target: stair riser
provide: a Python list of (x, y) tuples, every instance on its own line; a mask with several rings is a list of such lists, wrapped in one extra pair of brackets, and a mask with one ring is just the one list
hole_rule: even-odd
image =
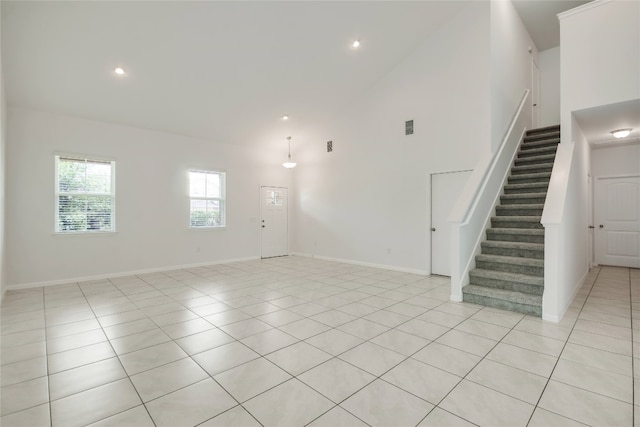
[(549, 139), (557, 140), (559, 143), (560, 137), (560, 133), (559, 131), (557, 132), (548, 132), (533, 134), (528, 134), (522, 139), (526, 143), (532, 141), (536, 141), (540, 140)]
[(548, 184), (540, 184), (540, 186), (530, 187), (515, 188), (505, 187), (505, 194), (522, 194), (537, 193), (546, 192), (548, 188)]
[(520, 169), (517, 167), (512, 168), (511, 173), (511, 175), (518, 175), (536, 173), (548, 173), (552, 172), (552, 165), (547, 165), (549, 166), (544, 166), (534, 167), (530, 168)]
[(541, 223), (528, 222), (520, 221), (504, 221), (499, 219), (493, 218), (491, 222), (493, 228), (510, 228), (533, 229), (544, 229)]
[(492, 241), (516, 242), (529, 243), (544, 243), (544, 235), (536, 236), (538, 235), (513, 234), (491, 233), (490, 230), (487, 230), (487, 240)]
[(542, 296), (544, 288), (541, 286), (534, 285), (487, 278), (481, 277), (470, 276), (470, 284), (498, 289), (519, 292)]
[(553, 162), (554, 158), (553, 153), (552, 155), (540, 156), (535, 156), (520, 158), (516, 158), (515, 163), (516, 166), (529, 165), (543, 164)]
[(540, 250), (523, 249), (515, 248), (505, 248), (489, 246), (482, 245), (481, 253), (489, 255), (496, 255), (516, 257), (525, 258), (540, 259), (544, 259), (544, 251)]
[(523, 204), (544, 204), (546, 196), (529, 197), (521, 198), (508, 198), (504, 196), (500, 198), (502, 205), (510, 205), (508, 206)]
[(543, 128), (539, 128), (533, 129), (527, 131), (525, 136), (527, 137), (532, 136), (544, 134), (557, 133), (561, 132), (560, 131), (560, 125), (551, 125), (553, 126), (548, 126)]
[(519, 313), (541, 317), (541, 307), (513, 303), (477, 295), (464, 294), (462, 301), (477, 304), (505, 310), (513, 311)]
[(543, 183), (548, 184), (551, 178), (547, 176), (537, 177), (526, 177), (517, 175), (513, 175), (508, 178), (508, 184), (535, 183)]
[(544, 277), (544, 267), (539, 267), (526, 265), (508, 264), (496, 262), (477, 260), (476, 263), (476, 267), (479, 268), (489, 270), (509, 272), (514, 273), (531, 275), (532, 276)]
[(519, 158), (533, 157), (545, 155), (555, 155), (557, 148), (555, 145), (554, 147), (550, 147), (541, 149), (534, 149), (522, 151), (519, 152), (518, 157)]
[(522, 150), (526, 150), (538, 148), (557, 146), (559, 142), (559, 140), (555, 139), (551, 139), (549, 140), (539, 140), (527, 142), (525, 142), (521, 145), (520, 149)]
[(509, 205), (509, 207), (499, 206), (496, 207), (496, 215), (499, 216), (541, 216), (543, 209), (541, 208), (512, 208), (519, 205)]

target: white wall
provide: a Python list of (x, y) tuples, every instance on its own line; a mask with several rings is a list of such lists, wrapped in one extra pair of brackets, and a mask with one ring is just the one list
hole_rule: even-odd
[(597, 1), (564, 13), (560, 15), (561, 33), (561, 63), (562, 125), (566, 124), (565, 131), (570, 132), (570, 116), (572, 111), (631, 100), (640, 98), (640, 1), (617, 1), (603, 2)]
[(539, 57), (540, 81), (540, 123), (541, 127), (556, 125), (560, 123), (560, 46), (540, 52)]
[(545, 292), (543, 298), (543, 318), (558, 321), (565, 312), (575, 292), (588, 272), (589, 252), (588, 237), (588, 215), (589, 210), (588, 183), (591, 161), (591, 151), (588, 142), (574, 117), (573, 111), (640, 98), (640, 2), (615, 1), (605, 2), (597, 1), (564, 13), (560, 15), (561, 51), (561, 141), (548, 190), (542, 222), (545, 226)]
[[(6, 105), (4, 79), (2, 60), (2, 49), (0, 48), (0, 303), (2, 300), (6, 290), (6, 263), (5, 226), (6, 222), (5, 201), (6, 169), (5, 153), (7, 128)], [(2, 45), (0, 35), (0, 45)], [(1, 12), (0, 14), (0, 22), (1, 20)]]
[[(490, 5), (491, 41), (491, 121), (492, 151), (496, 150), (500, 145), (511, 122), (526, 89), (531, 89), (532, 81), (532, 58), (538, 59), (537, 49), (521, 20), (511, 1), (491, 1)], [(530, 47), (532, 52), (528, 53)]]
[(621, 145), (610, 147), (593, 149), (591, 156), (591, 170), (594, 177), (630, 175), (640, 175), (640, 144), (632, 145)]
[[(11, 285), (29, 284), (133, 271), (260, 256), (259, 202), (259, 185), (290, 186), (290, 173), (281, 166), (284, 153), (275, 153), (210, 142), (182, 136), (10, 107), (8, 116), (7, 163), (7, 223), (12, 225), (7, 229), (7, 282)], [(54, 235), (54, 155), (56, 151), (110, 157), (116, 160), (116, 233), (112, 235)], [(189, 230), (188, 173), (189, 168), (227, 170), (227, 229), (223, 231)]]
[[(300, 166), (296, 171), (297, 205), (295, 252), (369, 263), (422, 272), (430, 272), (430, 192), (429, 179), (431, 173), (472, 169), (479, 157), (490, 150), (489, 25), (489, 3), (479, 2), (471, 5), (443, 26), (391, 72), (345, 110), (336, 112), (336, 118), (326, 125), (326, 133), (320, 134), (299, 154)], [(404, 121), (414, 119), (415, 134), (404, 136)], [(326, 153), (326, 140), (334, 140), (334, 153)]]

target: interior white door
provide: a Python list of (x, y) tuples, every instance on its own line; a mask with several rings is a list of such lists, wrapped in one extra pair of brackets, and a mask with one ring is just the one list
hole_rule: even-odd
[(288, 192), (287, 188), (275, 187), (261, 187), (261, 258), (267, 258), (288, 255)]
[(532, 127), (536, 128), (540, 127), (540, 84), (539, 67), (535, 60), (532, 57), (532, 77), (531, 88), (532, 110)]
[(431, 273), (437, 275), (450, 276), (451, 268), (450, 264), (451, 228), (447, 220), (461, 192), (472, 171), (456, 171), (458, 172), (440, 173), (431, 175)]
[(595, 192), (595, 204), (596, 264), (607, 265), (640, 268), (640, 176), (633, 177), (597, 178)]

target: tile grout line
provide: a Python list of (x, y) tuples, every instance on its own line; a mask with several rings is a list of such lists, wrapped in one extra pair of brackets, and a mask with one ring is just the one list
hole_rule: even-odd
[[(84, 291), (78, 282), (78, 287), (82, 293), (90, 308), (95, 317), (96, 321), (100, 326), (100, 329), (105, 336), (110, 347), (124, 372), (129, 383), (134, 390), (139, 399), (141, 403), (145, 409), (152, 423), (157, 426), (156, 422), (151, 416), (143, 400), (138, 391), (133, 383), (129, 374), (122, 363), (120, 357), (113, 346), (104, 329), (100, 323), (92, 305), (89, 302)], [(98, 420), (92, 422), (97, 422), (111, 417), (127, 411), (136, 407), (138, 405), (110, 415), (106, 417)], [(109, 279), (107, 279), (111, 284), (115, 286), (115, 284)], [(106, 384), (113, 383), (120, 380), (116, 380)]]
[[(589, 291), (586, 296), (571, 328), (571, 330), (564, 343), (561, 350), (558, 355), (557, 359), (551, 371), (543, 389), (535, 405), (534, 410), (531, 414), (527, 423), (527, 427), (530, 424), (532, 419), (535, 412), (539, 407), (540, 402), (545, 392), (559, 362), (566, 346), (569, 341), (581, 314), (596, 284), (602, 270), (602, 268), (598, 266), (598, 271), (593, 280), (590, 286)], [(577, 422), (581, 422), (565, 416), (560, 414), (556, 414), (558, 415), (572, 420)]]
[(631, 270), (629, 267), (628, 271), (629, 289), (629, 298), (631, 330), (631, 367), (632, 389), (632, 397), (631, 401), (632, 411), (632, 425), (635, 425), (636, 414), (635, 395), (635, 372), (634, 341), (633, 302), (633, 287), (631, 277)]
[[(516, 326), (520, 324), (523, 320), (527, 318), (527, 315), (523, 315), (523, 317), (515, 324), (511, 327), (509, 331), (499, 340), (496, 343), (492, 348), (485, 353), (476, 364), (474, 364), (472, 368), (468, 370), (466, 374), (462, 377), (459, 382), (446, 393), (434, 407), (434, 408), (439, 408), (448, 412), (445, 408), (440, 408), (440, 404), (458, 387), (477, 366), (485, 360), (489, 353), (491, 353), (502, 341), (509, 333), (515, 330)], [(484, 385), (479, 385), (481, 386), (497, 392), (515, 399), (521, 400), (515, 397), (514, 397), (493, 389)], [(453, 414), (458, 417), (463, 419), (473, 424), (476, 424), (471, 421), (457, 414)], [(430, 414), (427, 414), (418, 424), (423, 421)], [(477, 311), (479, 312), (484, 310), (488, 308), (484, 307)], [(465, 321), (461, 321), (457, 326)], [(478, 384), (474, 382), (469, 380), (467, 381), (473, 382), (474, 384)], [(464, 320), (467, 321), (471, 316)], [(446, 345), (445, 343), (441, 345)], [(449, 329), (453, 330), (454, 328)], [(475, 355), (478, 357), (480, 356)], [(460, 350), (463, 351), (465, 350)], [(491, 359), (486, 359), (489, 360)], [(510, 365), (505, 365), (508, 366)], [(529, 402), (524, 402), (527, 403)]]

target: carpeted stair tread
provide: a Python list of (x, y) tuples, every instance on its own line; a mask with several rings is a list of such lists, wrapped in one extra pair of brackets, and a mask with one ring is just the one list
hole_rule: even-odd
[(464, 300), (473, 303), (483, 304), (489, 306), (501, 309), (519, 312), (521, 313), (539, 316), (541, 316), (542, 296), (535, 295), (480, 286), (468, 285), (463, 288)]
[(514, 257), (497, 255), (478, 254), (480, 255), (476, 255), (476, 260), (480, 261), (496, 263), (514, 265), (525, 266), (540, 267), (544, 267), (544, 260), (534, 259), (530, 258)]
[(516, 204), (498, 205), (497, 207), (498, 209), (507, 211), (525, 209), (542, 209), (544, 208), (544, 204), (540, 203), (541, 204)]
[(544, 243), (514, 241), (497, 241), (487, 240), (482, 242), (481, 243), (481, 254), (525, 258), (544, 260)]
[(519, 242), (540, 243), (544, 242), (544, 228), (487, 228), (487, 241), (510, 242)]
[(559, 132), (560, 130), (560, 126), (559, 124), (557, 125), (552, 125), (539, 128), (531, 129), (526, 132), (526, 136), (528, 136), (547, 133), (554, 132)]
[(535, 173), (519, 174), (509, 176), (509, 182), (522, 181), (527, 181), (531, 182), (531, 180), (538, 179), (550, 179), (551, 175), (551, 172), (539, 172)]
[(515, 159), (515, 164), (516, 166), (528, 164), (533, 164), (548, 163), (549, 161), (553, 162), (556, 154), (544, 154), (544, 155), (524, 157)]
[(544, 192), (546, 193), (548, 187), (548, 183), (542, 182), (525, 182), (523, 183), (518, 183), (508, 184), (504, 186), (505, 194), (512, 194), (516, 193), (519, 194), (536, 192), (534, 193)]
[(540, 222), (560, 138), (560, 125), (555, 125), (528, 131), (523, 139), (498, 204), (495, 209), (496, 215), (491, 218), (491, 226), (486, 231), (486, 239), (481, 244), (481, 253), (475, 257), (476, 268), (469, 272), (469, 284), (463, 288), (463, 300), (469, 302), (541, 317), (542, 309), (542, 295), (544, 291), (544, 242), (545, 230)]
[(518, 154), (519, 158), (539, 156), (542, 155), (554, 154), (557, 150), (557, 145), (547, 147), (537, 148), (526, 150), (520, 150)]
[(505, 194), (500, 197), (501, 203), (504, 205), (513, 205), (541, 203), (544, 204), (546, 197), (546, 192), (539, 192), (535, 193), (531, 193), (513, 194)]
[(514, 242), (492, 241), (485, 241), (481, 243), (482, 246), (491, 247), (498, 247), (506, 249), (524, 249), (542, 251), (544, 250), (544, 244), (525, 242)]
[(540, 277), (523, 274), (513, 273), (492, 270), (476, 269), (470, 272), (470, 277), (475, 277), (487, 279), (494, 279), (504, 281), (508, 281), (526, 284), (536, 286), (544, 286), (544, 278)]
[(516, 228), (527, 229), (538, 228), (542, 229), (543, 227), (540, 221), (542, 216), (493, 216), (491, 220), (492, 227), (497, 228)]
[(559, 135), (558, 138), (544, 139), (539, 139), (527, 142), (525, 141), (521, 146), (521, 150), (527, 150), (544, 147), (556, 145), (560, 143)]
[(553, 167), (553, 162), (548, 162), (546, 163), (521, 165), (512, 167), (511, 172), (513, 174), (524, 174), (529, 172), (527, 171), (538, 172), (550, 172)]

